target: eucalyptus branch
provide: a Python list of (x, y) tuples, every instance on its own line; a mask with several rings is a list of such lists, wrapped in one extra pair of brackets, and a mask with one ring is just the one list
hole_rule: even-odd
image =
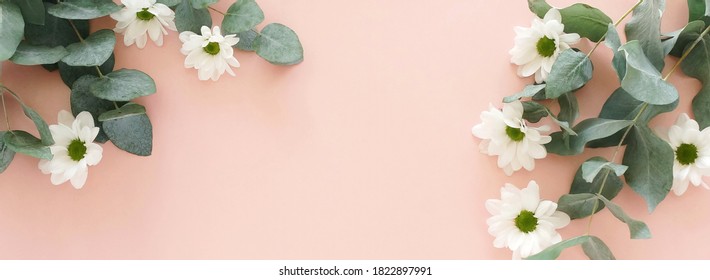
[(6, 87), (2, 86), (0, 88), (0, 99), (2, 102), (2, 106), (6, 123), (7, 129), (8, 131), (12, 131), (11, 128), (9, 119), (6, 107), (5, 98), (4, 99), (5, 93), (4, 95), (5, 88)]
[(212, 10), (224, 16), (226, 15), (226, 13), (219, 10), (210, 6), (208, 6), (208, 9)]
[[(632, 8), (626, 11), (624, 15), (615, 22), (614, 25), (616, 27), (627, 17), (632, 13), (634, 9), (636, 9), (639, 5), (643, 3), (644, 0), (639, 0)], [(591, 55), (599, 46), (605, 39), (606, 38), (606, 34), (604, 34), (599, 41), (598, 41), (587, 55), (587, 57), (591, 56)]]
[(663, 78), (665, 82), (670, 76), (687, 57), (690, 53), (703, 39), (710, 31), (710, 26), (708, 26), (700, 35), (691, 45), (688, 49), (688, 50), (684, 52), (680, 58), (674, 65), (671, 69)]

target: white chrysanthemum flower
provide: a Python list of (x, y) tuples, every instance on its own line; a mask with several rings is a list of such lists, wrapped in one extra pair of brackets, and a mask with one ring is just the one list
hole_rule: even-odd
[(534, 74), (536, 83), (541, 83), (545, 81), (551, 70), (554, 63), (561, 52), (570, 48), (569, 44), (574, 44), (578, 42), (581, 36), (575, 33), (566, 34), (561, 19), (561, 15), (557, 9), (551, 8), (542, 20), (538, 18), (533, 19), (532, 23), (530, 28), (519, 27), (515, 27), (516, 36), (515, 39), (515, 45), (509, 52), (512, 57), (510, 62), (519, 65), (518, 71), (518, 75), (522, 77), (528, 77)]
[(675, 124), (669, 128), (667, 140), (675, 152), (675, 158), (673, 167), (674, 181), (671, 189), (676, 195), (681, 196), (687, 189), (690, 182), (695, 186), (701, 186), (710, 189), (710, 186), (703, 182), (702, 177), (710, 175), (710, 129), (706, 128), (701, 131), (697, 122), (689, 118), (687, 114), (683, 113), (678, 118)]
[(511, 184), (506, 184), (501, 190), (501, 200), (495, 199), (486, 200), (485, 207), (492, 216), (487, 219), (488, 231), (491, 235), (495, 236), (494, 247), (499, 248), (508, 248), (513, 251), (513, 259), (526, 258), (539, 252), (548, 247), (561, 241), (561, 235), (555, 230), (569, 225), (570, 217), (566, 214), (557, 210), (557, 204), (548, 200), (540, 200), (539, 193), (539, 187), (535, 181), (530, 181), (527, 187), (521, 190)]
[(78, 189), (82, 188), (86, 181), (88, 174), (88, 166), (92, 166), (98, 164), (102, 158), (102, 154), (103, 150), (101, 146), (93, 142), (99, 132), (99, 128), (94, 126), (94, 120), (91, 114), (85, 111), (77, 115), (76, 119), (68, 112), (63, 110), (58, 113), (58, 124), (49, 126), (50, 131), (55, 142), (50, 148), (53, 158), (50, 160), (41, 160), (38, 165), (41, 171), (45, 174), (51, 174), (51, 180), (52, 184), (57, 185), (70, 181), (74, 188)]
[(174, 21), (175, 14), (170, 8), (165, 5), (160, 3), (156, 3), (156, 0), (120, 0), (125, 7), (117, 12), (110, 15), (117, 23), (113, 31), (124, 34), (124, 45), (129, 46), (135, 42), (138, 48), (143, 48), (147, 41), (148, 36), (154, 41), (157, 46), (162, 46), (163, 42), (163, 36), (168, 34), (166, 28), (175, 31), (177, 31)]
[(188, 31), (180, 33), (179, 37), (183, 44), (181, 51), (186, 57), (184, 64), (186, 68), (194, 68), (198, 70), (198, 76), (200, 80), (206, 80), (211, 79), (216, 82), (225, 71), (231, 75), (236, 76), (230, 66), (239, 67), (239, 63), (233, 55), (233, 50), (232, 46), (238, 43), (239, 39), (234, 35), (221, 36), (220, 29), (217, 25), (211, 30), (206, 25), (201, 28), (201, 35)]
[(480, 114), (482, 122), (472, 128), (473, 135), (483, 140), (480, 144), (480, 152), (493, 156), (498, 155), (498, 167), (503, 168), (504, 172), (508, 175), (523, 168), (530, 171), (534, 169), (534, 160), (545, 158), (547, 154), (545, 147), (543, 145), (551, 141), (551, 137), (546, 135), (541, 135), (540, 132), (549, 130), (549, 126), (533, 127), (528, 126), (522, 117), (523, 113), (523, 104), (519, 101), (504, 104), (502, 111), (490, 105), (489, 111), (485, 111)]

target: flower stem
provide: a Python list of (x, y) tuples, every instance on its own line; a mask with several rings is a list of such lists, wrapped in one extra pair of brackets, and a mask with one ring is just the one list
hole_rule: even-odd
[(680, 58), (674, 65), (671, 69), (663, 78), (664, 82), (665, 81), (669, 78), (671, 74), (675, 72), (678, 67), (687, 57), (690, 53), (703, 39), (710, 31), (710, 26), (708, 26), (692, 44), (682, 55)]
[[(644, 0), (639, 0), (633, 7), (626, 11), (624, 15), (615, 22), (614, 25), (615, 27), (619, 25), (623, 20), (631, 14), (633, 10), (637, 8)], [(601, 39), (597, 42), (596, 43), (592, 49), (587, 55), (587, 57), (591, 56), (591, 55), (599, 46), (605, 39), (606, 38), (606, 34), (604, 34)]]

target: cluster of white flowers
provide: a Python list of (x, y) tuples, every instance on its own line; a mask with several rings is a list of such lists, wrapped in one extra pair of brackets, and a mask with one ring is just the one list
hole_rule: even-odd
[[(236, 75), (230, 67), (240, 67), (239, 63), (234, 56), (232, 47), (240, 41), (234, 34), (225, 36), (221, 35), (219, 27), (215, 26), (211, 29), (206, 26), (202, 26), (200, 35), (190, 31), (184, 31), (178, 35), (183, 44), (181, 51), (186, 57), (184, 64), (185, 68), (193, 68), (198, 70), (198, 79), (203, 80), (210, 80), (216, 81), (226, 72), (233, 76)], [(114, 31), (124, 34), (124, 45), (129, 46), (135, 43), (140, 48), (144, 47), (148, 37), (160, 47), (163, 43), (163, 35), (169, 34), (166, 29), (177, 31), (174, 21), (175, 13), (165, 5), (152, 0), (120, 0), (124, 5), (123, 9), (110, 15), (117, 23)]]

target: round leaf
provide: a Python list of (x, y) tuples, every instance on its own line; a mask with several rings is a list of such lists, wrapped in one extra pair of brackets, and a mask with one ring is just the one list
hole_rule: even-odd
[(303, 49), (298, 37), (294, 31), (284, 25), (276, 23), (273, 23), (266, 26), (261, 32), (261, 36), (258, 37), (256, 41), (257, 45), (256, 53), (263, 58), (273, 64), (282, 65), (291, 65), (300, 63), (303, 59)]
[[(114, 102), (98, 98), (94, 96), (89, 92), (89, 86), (99, 79), (97, 77), (90, 75), (85, 75), (74, 82), (71, 90), (70, 101), (72, 113), (75, 116), (84, 111), (91, 113), (97, 126), (101, 126), (98, 117), (102, 114), (115, 108)], [(105, 134), (104, 130), (100, 130), (95, 140), (96, 141), (102, 143), (106, 142), (109, 137)]]
[(121, 69), (108, 74), (102, 77), (91, 85), (89, 89), (92, 94), (99, 98), (112, 101), (129, 101), (135, 98), (152, 94), (156, 92), (156, 88), (154, 80), (149, 76), (141, 71), (130, 69)]
[[(45, 14), (45, 24), (43, 25), (27, 24), (25, 28), (25, 40), (32, 45), (41, 45), (50, 47), (61, 46), (65, 47), (71, 44), (80, 41), (74, 30), (67, 20), (59, 18), (49, 14)], [(85, 20), (74, 20), (72, 21), (83, 38), (89, 37), (89, 23)], [(57, 4), (55, 4), (44, 2), (45, 10)]]
[(34, 46), (22, 41), (18, 47), (14, 55), (9, 59), (13, 62), (20, 65), (29, 65), (52, 64), (56, 63), (69, 53), (66, 50), (63, 46), (50, 47), (44, 46)]
[(200, 30), (202, 26), (212, 26), (212, 19), (210, 13), (205, 9), (194, 9), (192, 5), (189, 0), (182, 0), (182, 2), (177, 5), (175, 11), (175, 24), (178, 32), (190, 31), (195, 33), (200, 34)]
[(115, 34), (112, 30), (104, 29), (92, 34), (83, 41), (72, 44), (67, 47), (69, 54), (62, 59), (63, 62), (71, 66), (97, 66), (103, 64), (112, 55), (116, 40)]
[[(97, 70), (95, 66), (83, 67), (85, 66), (70, 66), (60, 61), (58, 64), (59, 73), (61, 78), (66, 85), (71, 88), (74, 82), (81, 77), (87, 75), (91, 75), (97, 77), (99, 76), (99, 72)], [(115, 56), (112, 54), (107, 61), (100, 66), (99, 65), (99, 69), (103, 75), (107, 74), (112, 72), (114, 67), (115, 61)]]
[(25, 24), (18, 6), (8, 1), (0, 1), (0, 38), (0, 61), (4, 61), (12, 57), (22, 38)]
[(99, 118), (102, 122), (102, 126), (112, 142), (119, 148), (130, 153), (142, 156), (149, 156), (152, 152), (152, 126), (143, 106), (133, 103), (129, 103), (116, 110), (109, 111), (101, 115)]
[(264, 15), (262, 10), (254, 0), (239, 0), (230, 6), (222, 22), (222, 28), (225, 34), (234, 34), (249, 31), (264, 20)]
[(65, 0), (47, 10), (49, 13), (57, 17), (67, 19), (93, 19), (108, 15), (118, 11), (122, 8), (110, 0)]
[(247, 31), (238, 33), (237, 36), (239, 39), (238, 43), (234, 46), (237, 48), (244, 51), (255, 51), (256, 49), (256, 40), (261, 35), (253, 30), (249, 30)]
[(28, 23), (39, 25), (44, 25), (45, 21), (45, 7), (42, 0), (11, 0), (11, 2), (15, 3), (21, 10), (22, 15), (25, 21)]

